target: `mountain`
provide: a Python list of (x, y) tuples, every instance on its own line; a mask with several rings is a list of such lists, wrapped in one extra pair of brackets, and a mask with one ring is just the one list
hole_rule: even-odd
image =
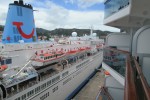
[[(40, 36), (46, 34), (50, 35), (51, 36), (63, 36), (61, 35), (66, 36), (71, 36), (72, 32), (77, 32), (78, 36), (83, 36), (84, 34), (89, 35), (90, 33), (90, 29), (75, 29), (77, 28), (70, 29), (66, 29), (60, 28), (53, 30), (49, 31), (41, 28), (39, 29), (37, 29), (37, 34)], [(105, 36), (109, 34), (110, 33), (112, 33), (108, 31), (94, 30), (93, 31), (95, 34), (96, 32), (99, 37), (101, 36)]]
[[(90, 33), (90, 29), (75, 29), (77, 28), (70, 29), (66, 29), (60, 28), (53, 30), (49, 31), (51, 30), (47, 30), (42, 28), (36, 28), (37, 34), (39, 36), (48, 36), (46, 37), (55, 36), (63, 36), (61, 35), (66, 36), (71, 36), (72, 31), (73, 32), (77, 32), (78, 36), (83, 36), (84, 34), (89, 35)], [(107, 34), (112, 33), (108, 31), (94, 30), (93, 29), (93, 33), (97, 33), (97, 34), (99, 37), (109, 35)], [(4, 27), (3, 25), (0, 25), (0, 31), (3, 31)]]

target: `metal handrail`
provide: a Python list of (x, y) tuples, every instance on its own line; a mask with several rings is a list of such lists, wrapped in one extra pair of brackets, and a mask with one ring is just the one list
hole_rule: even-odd
[(133, 74), (133, 70), (131, 66), (131, 59), (129, 55), (127, 55), (127, 57), (126, 61), (127, 59), (126, 64), (126, 69), (125, 84), (125, 89), (124, 96), (124, 100), (137, 100), (137, 95), (135, 83), (133, 78), (134, 78)]
[(124, 54), (129, 54), (129, 52), (128, 51), (120, 50), (113, 48), (109, 47), (105, 47), (104, 49), (108, 49), (112, 51), (117, 52)]
[(134, 56), (134, 61), (135, 67), (136, 69), (142, 84), (144, 91), (146, 95), (147, 100), (150, 100), (150, 88), (145, 78), (140, 66), (139, 65)]

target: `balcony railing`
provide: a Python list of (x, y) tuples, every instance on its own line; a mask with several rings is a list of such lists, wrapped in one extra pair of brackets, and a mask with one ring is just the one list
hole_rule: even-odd
[(150, 88), (147, 81), (146, 80), (142, 71), (142, 70), (137, 61), (134, 56), (133, 61), (134, 62), (132, 62), (134, 66), (131, 67), (133, 67), (133, 71), (134, 75), (133, 73), (134, 80), (136, 87), (138, 98), (140, 100), (150, 100)]
[(108, 0), (104, 3), (105, 5), (105, 18), (108, 17), (114, 13), (115, 13), (129, 5), (129, 0)]
[[(119, 50), (110, 48), (105, 48), (104, 51), (104, 63), (111, 67), (113, 69), (121, 75), (125, 77), (125, 79), (124, 100), (150, 100), (150, 88), (145, 78), (140, 66), (139, 65), (135, 58), (131, 56), (129, 52)], [(105, 97), (104, 95), (103, 97)]]

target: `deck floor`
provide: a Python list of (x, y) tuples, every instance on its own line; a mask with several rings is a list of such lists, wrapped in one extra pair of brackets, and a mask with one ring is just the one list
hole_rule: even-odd
[(101, 72), (97, 72), (93, 77), (91, 80), (90, 78), (90, 81), (82, 88), (84, 89), (80, 89), (82, 90), (71, 100), (95, 100), (97, 95), (99, 91), (101, 86), (103, 86), (104, 82), (104, 73), (102, 70)]

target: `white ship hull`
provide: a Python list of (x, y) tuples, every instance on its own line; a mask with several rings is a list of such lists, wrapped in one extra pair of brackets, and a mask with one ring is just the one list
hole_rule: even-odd
[[(21, 96), (26, 95), (26, 100), (62, 100), (66, 99), (66, 100), (70, 99), (71, 96), (79, 89), (83, 82), (84, 83), (90, 76), (90, 75), (94, 73), (96, 68), (98, 68), (101, 64), (103, 58), (103, 54), (100, 50), (100, 52), (93, 56), (89, 57), (89, 58), (84, 60), (79, 63), (76, 64), (53, 76), (31, 87), (19, 93), (18, 93), (10, 98), (6, 99), (9, 100), (18, 100), (17, 98), (21, 98), (23, 97)], [(60, 76), (60, 79), (56, 82), (48, 86), (47, 83), (49, 81), (58, 76), (59, 76)], [(36, 94), (35, 88), (36, 88), (44, 84), (45, 82), (46, 84), (45, 88), (41, 90), (37, 93)], [(69, 71), (67, 72), (69, 72), (67, 76), (63, 77), (62, 78), (62, 73)], [(28, 98), (28, 94), (31, 90), (32, 92), (31, 94)], [(76, 68), (76, 67), (81, 64), (82, 64), (81, 67)], [(22, 100), (24, 99), (20, 99)]]

